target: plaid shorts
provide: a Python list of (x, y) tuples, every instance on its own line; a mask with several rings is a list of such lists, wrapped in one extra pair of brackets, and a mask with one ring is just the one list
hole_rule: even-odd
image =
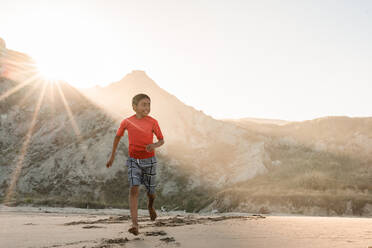
[(149, 194), (154, 194), (155, 192), (156, 180), (156, 174), (157, 160), (155, 156), (152, 157), (143, 159), (138, 159), (130, 157), (128, 157), (126, 164), (128, 168), (128, 179), (130, 187), (137, 185), (143, 184), (146, 188), (146, 189)]

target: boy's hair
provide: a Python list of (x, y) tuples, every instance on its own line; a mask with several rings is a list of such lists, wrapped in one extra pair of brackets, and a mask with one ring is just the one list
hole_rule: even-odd
[(150, 100), (151, 101), (150, 97), (148, 95), (142, 93), (135, 95), (132, 99), (132, 105), (136, 105), (137, 107), (138, 102), (143, 99), (146, 98)]

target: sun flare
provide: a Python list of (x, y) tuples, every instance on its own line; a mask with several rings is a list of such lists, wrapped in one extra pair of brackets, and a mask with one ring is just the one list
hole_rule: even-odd
[(39, 71), (39, 73), (43, 79), (49, 82), (53, 82), (57, 80), (65, 80), (65, 75), (63, 75), (62, 70), (59, 70), (54, 66), (50, 63), (44, 62), (40, 62), (38, 60), (36, 65)]

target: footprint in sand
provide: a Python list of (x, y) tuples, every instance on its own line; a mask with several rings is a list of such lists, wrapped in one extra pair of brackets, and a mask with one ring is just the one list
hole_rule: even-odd
[(162, 231), (151, 231), (145, 232), (145, 236), (163, 236), (167, 234), (166, 232), (161, 230)]
[(112, 245), (123, 245), (129, 241), (129, 239), (125, 237), (125, 238), (106, 239), (103, 239), (101, 244), (98, 245), (93, 247), (94, 248), (105, 248), (112, 247)]
[(172, 237), (167, 237), (159, 239), (162, 241), (165, 241), (167, 243), (171, 242), (175, 242), (175, 239)]
[(106, 227), (91, 225), (87, 225), (85, 226), (81, 227), (85, 229), (102, 228), (106, 228)]

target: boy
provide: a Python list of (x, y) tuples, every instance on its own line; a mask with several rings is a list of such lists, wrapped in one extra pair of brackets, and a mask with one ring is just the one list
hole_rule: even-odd
[[(147, 190), (148, 202), (148, 208), (151, 220), (154, 221), (157, 217), (154, 205), (155, 193), (156, 159), (154, 149), (164, 144), (164, 141), (162, 133), (157, 121), (148, 115), (150, 112), (150, 97), (145, 94), (138, 94), (132, 98), (132, 108), (137, 113), (123, 120), (118, 129), (114, 140), (112, 153), (110, 158), (106, 165), (107, 168), (111, 167), (114, 160), (116, 148), (126, 129), (128, 131), (129, 149), (129, 155), (127, 160), (128, 172), (128, 178), (130, 186), (129, 202), (132, 221), (132, 227), (127, 230), (134, 235), (139, 235), (137, 216), (139, 186), (140, 184), (144, 184)], [(153, 136), (154, 132), (159, 142), (153, 143)]]

